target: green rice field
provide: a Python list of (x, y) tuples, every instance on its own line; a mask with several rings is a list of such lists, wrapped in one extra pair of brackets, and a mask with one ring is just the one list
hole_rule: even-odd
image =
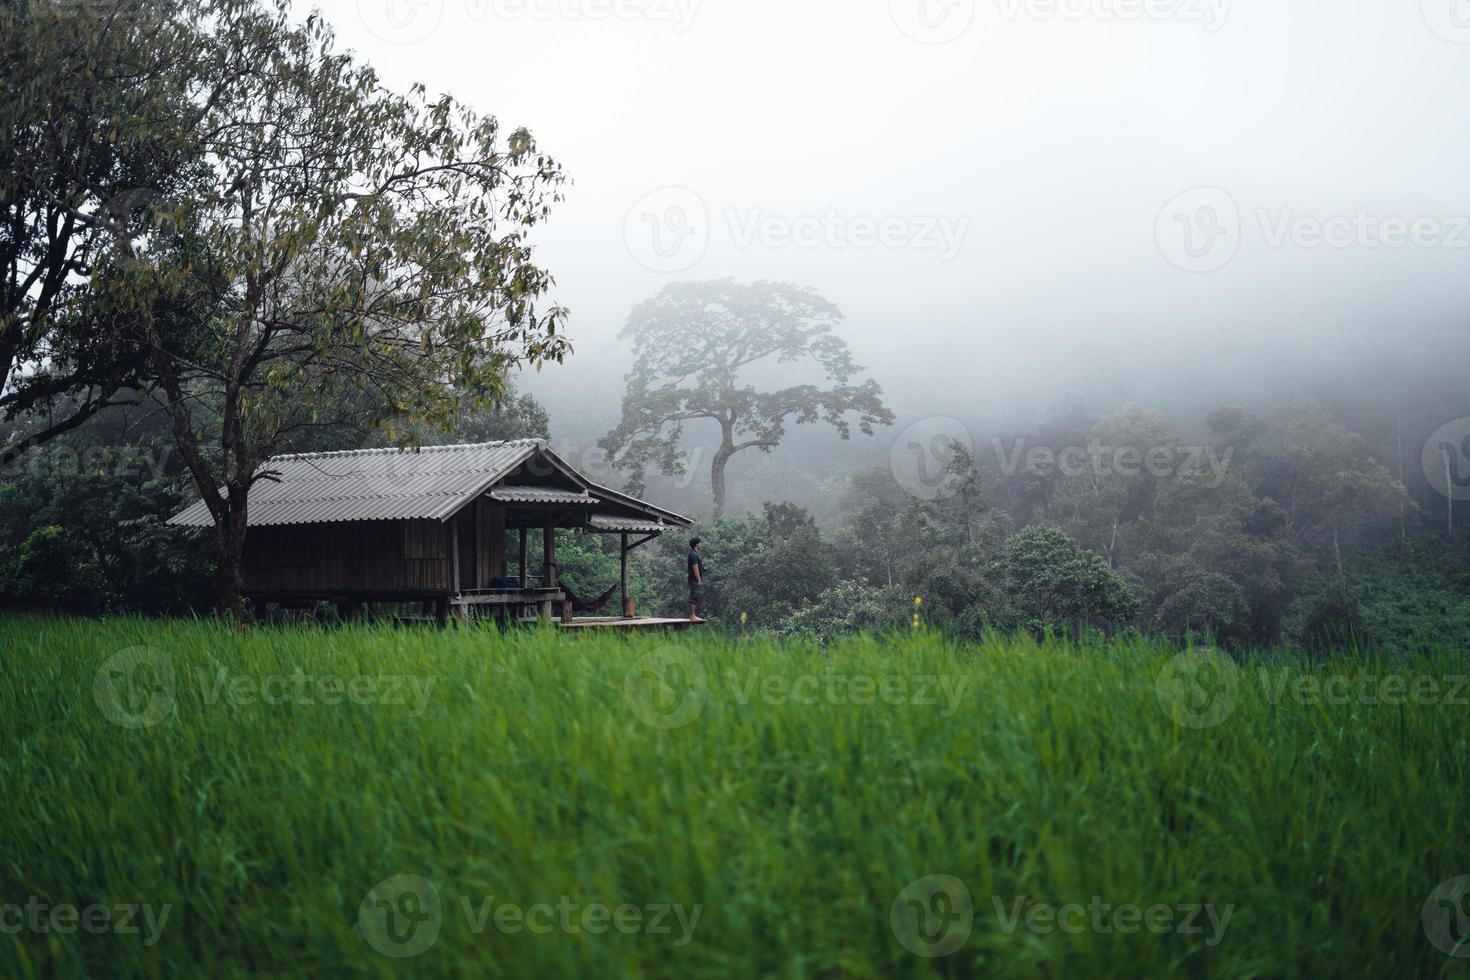
[(0, 975), (22, 977), (231, 975), (577, 977), (629, 976), (1426, 977), (1470, 974), (1470, 664), (1462, 650), (1410, 661), (1244, 659), (1128, 641), (1076, 644), (1000, 638), (964, 646), (927, 632), (816, 647), (693, 632), (660, 636), (569, 635), (549, 630), (228, 627), (191, 621), (0, 619)]

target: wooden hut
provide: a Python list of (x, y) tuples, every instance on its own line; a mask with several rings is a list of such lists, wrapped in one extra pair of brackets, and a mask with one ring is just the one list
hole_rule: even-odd
[[(563, 527), (620, 539), (622, 617), (606, 617), (600, 623), (647, 624), (628, 615), (627, 564), (629, 552), (666, 531), (690, 527), (690, 519), (623, 493), (590, 483), (538, 439), (480, 444), (427, 447), (417, 450), (380, 449), (278, 456), (263, 463), (250, 493), (243, 573), (245, 595), (255, 601), (299, 605), (331, 600), (354, 615), (367, 602), (421, 602), (430, 605), (438, 619), (493, 611), (505, 616), (573, 619), (574, 599), (558, 581), (554, 531)], [(213, 520), (201, 500), (170, 519), (173, 526), (207, 527)], [(541, 563), (528, 568), (528, 536), (541, 535)]]

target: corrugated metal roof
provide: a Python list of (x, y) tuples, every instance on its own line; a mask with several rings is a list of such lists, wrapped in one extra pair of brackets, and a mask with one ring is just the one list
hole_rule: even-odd
[(584, 492), (577, 492), (555, 488), (499, 485), (493, 488), (490, 492), (492, 499), (503, 502), (556, 504), (566, 504), (573, 505), (598, 503), (597, 499)]
[[(688, 519), (622, 493), (590, 484), (538, 439), (492, 443), (427, 447), (417, 450), (379, 449), (277, 456), (264, 463), (248, 497), (250, 527), (372, 520), (447, 519), (491, 486), (494, 499), (510, 502), (596, 504), (628, 509), (655, 519), (603, 514), (599, 518), (630, 523), (629, 531), (657, 530), (692, 523)], [(583, 488), (580, 492), (559, 488), (494, 485), (537, 453)], [(169, 525), (207, 527), (213, 521), (202, 499), (168, 520)]]
[(644, 520), (616, 515), (602, 514), (593, 514), (588, 521), (589, 526), (600, 531), (642, 533), (652, 533), (672, 529), (670, 525)]
[[(380, 449), (278, 456), (263, 463), (250, 493), (249, 526), (264, 526), (361, 520), (444, 519), (544, 446), (537, 439), (495, 443), (431, 447), (416, 450)], [(213, 522), (202, 499), (168, 521), (177, 526), (209, 526)]]
[(656, 519), (670, 525), (686, 527), (692, 526), (694, 522), (687, 517), (621, 492), (605, 487), (588, 483), (589, 491), (605, 505), (613, 507), (623, 506), (652, 516)]

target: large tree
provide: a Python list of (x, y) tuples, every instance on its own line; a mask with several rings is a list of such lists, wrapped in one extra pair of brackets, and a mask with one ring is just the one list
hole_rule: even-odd
[(201, 313), (195, 331), (166, 331), (145, 305), (138, 312), (151, 363), (182, 459), (214, 519), (221, 610), (241, 616), (241, 558), (252, 485), (271, 476), (260, 463), (306, 434), (346, 422), (403, 442), (424, 425), (449, 427), (468, 399), (493, 404), (514, 365), (562, 359), (564, 309), (541, 304), (552, 278), (534, 263), (527, 235), (558, 197), (564, 174), (521, 129), (510, 133), (447, 96), (429, 100), (419, 86), (406, 95), (383, 89), (372, 69), (335, 50), (332, 34), (315, 16), (294, 25), (285, 0), (212, 0), (208, 42), (191, 68), (202, 104), (195, 133), (202, 176), (188, 194), (159, 208), (155, 232), (119, 266), (131, 280), (128, 296), (183, 296)]
[[(768, 452), (781, 442), (788, 424), (829, 423), (845, 439), (850, 438), (853, 416), (861, 432), (871, 435), (876, 425), (893, 423), (893, 414), (882, 403), (880, 386), (871, 379), (855, 381), (862, 368), (855, 364), (845, 341), (833, 333), (843, 316), (837, 307), (809, 288), (766, 280), (743, 285), (729, 279), (671, 284), (633, 310), (620, 336), (632, 341), (635, 366), (628, 376), (621, 421), (600, 443), (616, 466), (627, 474), (630, 490), (641, 491), (650, 465), (666, 475), (684, 474), (689, 460), (682, 443), (687, 425), (703, 422), (717, 438), (709, 464), (715, 517), (723, 513), (727, 499), (726, 468), (732, 457), (749, 448)], [(823, 384), (799, 383), (766, 391), (756, 387), (756, 377), (802, 374), (821, 374)]]
[(8, 458), (75, 428), (109, 405), (132, 401), (148, 383), (147, 353), (103, 284), (116, 249), (146, 232), (155, 202), (188, 177), (184, 136), (197, 109), (188, 102), (189, 74), (178, 69), (196, 56), (198, 2), (95, 0), (86, 4), (0, 0), (0, 74), (6, 90), (0, 101), (0, 418), (12, 425), (0, 440), (0, 457)]

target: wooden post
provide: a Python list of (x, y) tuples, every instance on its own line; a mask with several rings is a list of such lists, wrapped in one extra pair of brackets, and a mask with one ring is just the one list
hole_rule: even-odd
[(441, 628), (447, 625), (449, 603), (447, 597), (442, 597), (434, 599), (434, 607), (436, 624)]
[(452, 590), (457, 596), (461, 591), (461, 580), (459, 534), (458, 535), (460, 515), (456, 515), (450, 523), (451, 560)]
[(555, 552), (555, 534), (554, 515), (548, 513), (543, 532), (543, 557), (545, 581), (545, 588), (555, 588), (557, 584), (556, 579)]
[(529, 587), (527, 582), (528, 566), (528, 530), (524, 526), (519, 529), (519, 588), (524, 589)]
[(626, 532), (621, 532), (620, 537), (620, 605), (621, 615), (627, 619), (630, 615), (628, 604), (628, 560), (629, 556)]

